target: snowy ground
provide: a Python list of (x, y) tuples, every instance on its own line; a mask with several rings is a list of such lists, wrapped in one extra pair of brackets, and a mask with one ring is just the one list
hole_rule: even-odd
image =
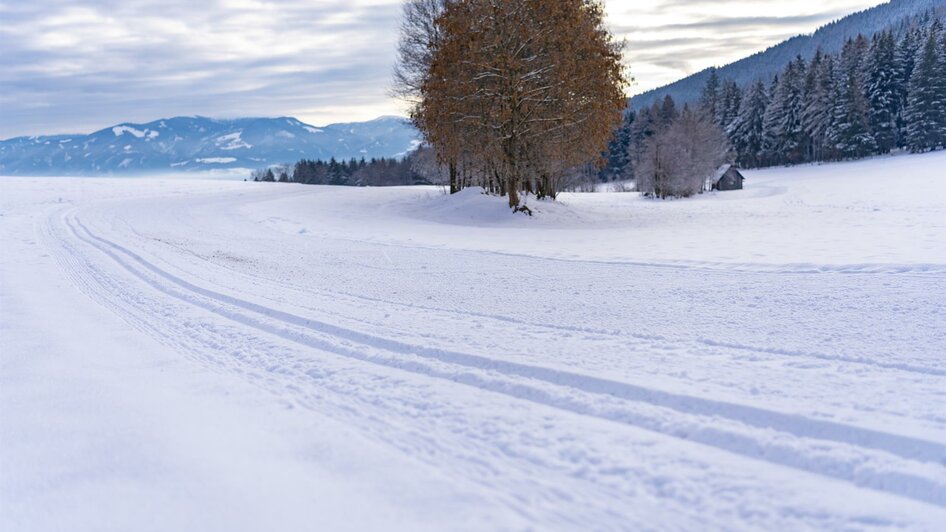
[(435, 189), (358, 189), (215, 181), (3, 178), (0, 182), (0, 529), (5, 531), (86, 530), (734, 530), (944, 530), (946, 514), (946, 153), (747, 173), (747, 190), (672, 202), (649, 202), (630, 194), (566, 195), (559, 204), (536, 203), (537, 217), (509, 216), (499, 201), (471, 193), (448, 199)]

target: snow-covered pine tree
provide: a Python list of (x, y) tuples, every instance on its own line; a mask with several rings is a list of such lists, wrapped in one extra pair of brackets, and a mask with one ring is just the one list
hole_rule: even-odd
[(842, 158), (857, 158), (866, 156), (876, 152), (877, 146), (871, 132), (868, 118), (869, 106), (867, 99), (863, 93), (861, 80), (853, 73), (849, 73), (841, 91), (841, 96), (836, 107), (835, 129), (833, 138), (835, 147)]
[(632, 174), (630, 145), (632, 136), (632, 130), (635, 119), (635, 113), (630, 109), (625, 112), (624, 120), (615, 133), (608, 145), (608, 150), (604, 155), (606, 163), (599, 173), (600, 180), (607, 182), (631, 179)]
[(800, 56), (788, 64), (775, 86), (774, 94), (766, 112), (763, 126), (767, 158), (774, 164), (794, 164), (803, 161), (807, 139), (802, 126), (801, 118), (803, 103), (805, 76), (807, 68), (806, 62)]
[(770, 129), (771, 121), (769, 118), (769, 113), (774, 113), (772, 108), (777, 98), (781, 82), (779, 77), (785, 73), (783, 72), (774, 76), (768, 87), (766, 113), (763, 118), (762, 129), (762, 146), (760, 156), (762, 166), (777, 164), (775, 154), (773, 150), (770, 146), (771, 140), (775, 138), (778, 134), (776, 130)]
[(718, 117), (718, 110), (719, 106), (721, 89), (720, 82), (716, 68), (712, 67), (706, 83), (703, 88), (701, 95), (700, 104), (702, 111), (708, 116), (716, 120)]
[(809, 138), (807, 160), (819, 160), (823, 154), (825, 123), (825, 118), (829, 112), (828, 99), (830, 95), (829, 87), (823, 84), (822, 79), (824, 75), (825, 63), (830, 60), (830, 56), (826, 56), (819, 48), (813, 58), (806, 74), (804, 89), (804, 97), (801, 117), (803, 130)]
[(737, 155), (737, 161), (740, 166), (750, 168), (762, 166), (764, 162), (764, 134), (763, 129), (764, 119), (769, 102), (769, 94), (765, 84), (762, 80), (758, 80), (748, 88), (743, 98), (739, 114), (731, 126), (729, 136)]
[(726, 80), (722, 85), (719, 103), (717, 107), (717, 113), (715, 118), (718, 125), (729, 134), (732, 126), (739, 114), (742, 100), (742, 91), (734, 81), (730, 80)]
[(841, 158), (853, 158), (866, 156), (876, 152), (877, 147), (870, 129), (869, 116), (869, 105), (865, 92), (864, 83), (866, 56), (869, 49), (868, 41), (861, 34), (855, 39), (848, 40), (842, 51), (837, 83), (838, 89), (838, 96), (834, 109), (834, 122), (832, 140)]
[(946, 148), (946, 31), (941, 26), (940, 31), (940, 44), (938, 48), (938, 56), (935, 70), (934, 85), (934, 89), (939, 96), (939, 103), (935, 117), (938, 127), (938, 135), (939, 143), (937, 147)]
[(896, 44), (892, 32), (882, 32), (874, 37), (867, 59), (866, 68), (866, 94), (869, 104), (869, 121), (877, 151), (881, 153), (889, 153), (897, 144), (898, 129), (896, 120), (899, 113), (899, 101), (897, 84), (899, 80), (896, 65)]
[(946, 145), (946, 56), (946, 39), (941, 38), (942, 30), (941, 24), (937, 21), (929, 29), (911, 77), (907, 108), (905, 113), (906, 131), (906, 145), (912, 152), (921, 152), (931, 150)]
[(908, 105), (910, 82), (915, 69), (916, 59), (919, 54), (919, 48), (923, 42), (922, 34), (919, 25), (915, 25), (905, 30), (897, 46), (896, 59), (897, 72), (898, 108), (897, 124), (898, 128), (898, 147), (902, 148), (906, 147), (907, 129), (906, 112)]

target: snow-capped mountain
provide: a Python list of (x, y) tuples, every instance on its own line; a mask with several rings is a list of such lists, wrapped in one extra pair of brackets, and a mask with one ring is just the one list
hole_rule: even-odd
[(0, 175), (96, 175), (218, 170), (262, 167), (273, 164), (294, 162), (300, 159), (339, 159), (404, 156), (419, 145), (419, 134), (406, 119), (398, 117), (382, 117), (368, 122), (336, 124), (320, 127), (311, 126), (293, 118), (249, 118), (222, 120), (203, 117), (176, 117), (143, 124), (124, 123), (86, 135), (63, 135), (13, 138), (0, 142)]

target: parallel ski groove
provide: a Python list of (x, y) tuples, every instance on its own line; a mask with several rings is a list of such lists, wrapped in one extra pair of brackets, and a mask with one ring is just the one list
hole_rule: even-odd
[[(631, 338), (639, 340), (684, 343), (690, 343), (701, 346), (719, 347), (731, 350), (789, 358), (805, 358), (863, 366), (926, 375), (946, 376), (946, 369), (903, 363), (893, 363), (862, 357), (831, 354), (790, 349), (779, 349), (755, 345), (720, 341), (709, 338), (697, 338), (690, 340), (661, 335), (645, 334), (584, 326), (580, 327), (531, 321), (510, 316), (413, 303), (407, 304), (397, 301), (348, 292), (323, 289), (314, 292), (310, 287), (305, 287), (273, 279), (264, 279), (254, 278), (254, 282), (261, 282), (301, 293), (316, 293), (331, 297), (344, 297), (366, 302), (459, 316), (484, 319), (547, 330), (574, 333), (586, 333), (621, 338)], [(229, 266), (209, 261), (203, 257), (192, 253), (184, 247), (161, 241), (172, 249), (191, 254), (196, 259), (242, 277), (248, 277), (245, 272)], [(130, 227), (128, 228), (137, 235), (142, 236)]]
[[(730, 433), (728, 443), (718, 434), (692, 434), (691, 438), (654, 426), (645, 419), (618, 413), (608, 416), (567, 400), (563, 401), (532, 385), (534, 381), (663, 408), (669, 408), (686, 415), (723, 416), (734, 422), (784, 432), (795, 437), (836, 441), (841, 444), (875, 448), (909, 459), (943, 463), (946, 459), (946, 446), (933, 442), (775, 412), (743, 405), (708, 400), (653, 390), (634, 385), (545, 368), (491, 359), (487, 357), (410, 345), (311, 320), (235, 298), (199, 287), (164, 271), (126, 248), (95, 235), (76, 219), (77, 228), (68, 226), (76, 237), (106, 254), (135, 276), (163, 293), (251, 327), (305, 345), (344, 356), (452, 380), (579, 413), (637, 425), (670, 435), (712, 445), (741, 454), (820, 473), (802, 463), (764, 456), (765, 449), (753, 448), (761, 442), (736, 441)], [(885, 490), (946, 507), (946, 491), (918, 477), (896, 479), (879, 475), (869, 478), (842, 471), (838, 477), (858, 484)], [(479, 371), (488, 372), (486, 376), (445, 371), (407, 360), (394, 360), (369, 354), (281, 327), (276, 327), (248, 316), (225, 309), (221, 305), (236, 307), (284, 324), (359, 344), (372, 350), (385, 350), (399, 355), (418, 357), (438, 363), (461, 365)], [(212, 304), (177, 292), (149, 279), (117, 254), (123, 255), (148, 271), (197, 296), (212, 300)], [(522, 378), (527, 382), (507, 382)], [(88, 236), (79, 235), (79, 229)]]

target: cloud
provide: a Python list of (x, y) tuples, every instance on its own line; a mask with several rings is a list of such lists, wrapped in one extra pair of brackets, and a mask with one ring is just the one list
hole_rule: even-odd
[[(355, 120), (402, 112), (401, 104), (388, 96), (397, 35), (400, 0), (102, 0), (0, 0), (0, 87), (0, 138), (27, 134), (84, 132), (124, 121), (147, 121), (172, 115), (197, 114), (224, 117), (256, 115), (290, 115), (314, 123)], [(859, 0), (772, 0), (765, 2), (660, 0), (646, 4), (632, 0), (608, 1), (609, 23), (617, 35), (628, 39), (628, 58), (640, 90), (665, 84), (701, 68), (738, 59), (795, 33), (809, 31), (834, 17), (876, 3)]]
[(755, 53), (794, 35), (812, 32), (822, 25), (846, 15), (882, 3), (875, 0), (774, 0), (757, 1), (737, 0), (659, 0), (649, 3), (612, 0), (608, 5), (610, 23), (615, 34), (624, 36), (627, 42), (626, 58), (638, 83), (631, 89), (634, 94), (659, 87), (711, 66), (721, 66)]

